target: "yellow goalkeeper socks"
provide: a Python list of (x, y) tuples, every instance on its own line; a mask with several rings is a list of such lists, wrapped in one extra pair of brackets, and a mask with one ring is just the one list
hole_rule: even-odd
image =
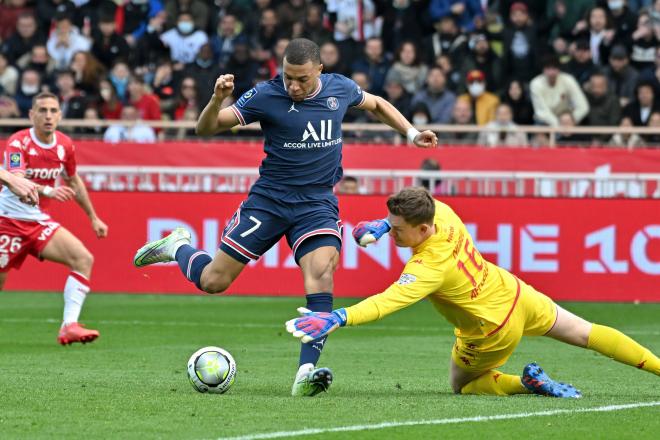
[(621, 332), (610, 327), (593, 324), (591, 332), (589, 336), (587, 347), (619, 362), (636, 367), (660, 376), (660, 359), (649, 350)]
[(461, 394), (492, 395), (497, 395), (501, 396), (517, 394), (527, 394), (532, 393), (523, 386), (520, 376), (504, 374), (496, 370), (492, 370), (470, 382), (461, 389)]

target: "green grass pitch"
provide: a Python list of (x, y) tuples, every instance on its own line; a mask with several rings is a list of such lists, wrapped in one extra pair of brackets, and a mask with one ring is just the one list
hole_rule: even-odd
[[(544, 338), (525, 339), (502, 371), (520, 373), (526, 362), (538, 361), (553, 377), (573, 383), (585, 394), (582, 400), (561, 400), (532, 396), (496, 397), (456, 396), (451, 394), (447, 379), (452, 333), (450, 326), (425, 301), (374, 324), (341, 330), (330, 337), (320, 365), (332, 367), (336, 379), (329, 393), (310, 399), (295, 399), (289, 396), (298, 356), (298, 343), (285, 332), (283, 323), (294, 315), (303, 298), (214, 297), (210, 296), (90, 295), (81, 320), (102, 333), (94, 344), (60, 347), (56, 342), (62, 303), (61, 294), (0, 293), (0, 439), (142, 438), (213, 439), (269, 433), (411, 421), (444, 420), (446, 424), (403, 426), (342, 432), (332, 431), (296, 437), (307, 439), (414, 439), (573, 438), (652, 439), (660, 433), (660, 378), (617, 363), (596, 354)], [(660, 353), (660, 304), (602, 304), (568, 303), (564, 306), (590, 320), (620, 328), (656, 353)], [(235, 386), (225, 395), (202, 395), (192, 389), (186, 375), (186, 361), (195, 350), (205, 345), (218, 345), (230, 351), (239, 363)], [(580, 412), (586, 408), (655, 402), (656, 406), (634, 407), (611, 412)], [(516, 419), (452, 422), (446, 419), (522, 414)], [(539, 416), (524, 415), (548, 410), (553, 415)], [(336, 305), (349, 305), (357, 300), (341, 300)]]

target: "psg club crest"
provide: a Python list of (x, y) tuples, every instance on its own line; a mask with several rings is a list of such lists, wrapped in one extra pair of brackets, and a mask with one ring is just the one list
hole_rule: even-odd
[(327, 100), (327, 107), (331, 110), (336, 110), (339, 108), (339, 104), (337, 98), (335, 97), (329, 97)]
[(57, 148), (57, 155), (60, 160), (64, 160), (65, 155), (65, 151), (63, 146), (62, 145), (58, 145)]

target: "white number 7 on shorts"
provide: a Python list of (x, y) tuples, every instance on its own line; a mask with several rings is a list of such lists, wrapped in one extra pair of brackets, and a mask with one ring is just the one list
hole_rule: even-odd
[(240, 234), (240, 237), (245, 237), (250, 234), (256, 230), (261, 226), (262, 222), (253, 216), (250, 216), (249, 219), (253, 221), (255, 224), (254, 226)]

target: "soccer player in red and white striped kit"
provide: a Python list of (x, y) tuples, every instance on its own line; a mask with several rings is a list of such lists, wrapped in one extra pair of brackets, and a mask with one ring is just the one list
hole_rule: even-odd
[[(60, 203), (75, 199), (90, 219), (92, 228), (98, 238), (107, 237), (108, 227), (96, 214), (84, 183), (76, 171), (75, 149), (71, 138), (56, 130), (62, 115), (58, 98), (52, 93), (42, 93), (34, 97), (30, 117), (33, 127), (16, 132), (7, 141), (4, 157), (4, 168), (14, 175), (23, 176), (36, 184), (40, 200), (38, 204), (25, 203), (5, 185), (0, 192), (0, 290), (4, 285), (9, 269), (20, 267), (29, 253), (37, 258), (67, 265), (71, 270), (64, 287), (64, 306), (63, 321), (57, 340), (63, 345), (79, 342), (86, 343), (94, 340), (100, 335), (97, 330), (88, 329), (77, 322), (86, 296), (90, 289), (89, 281), (93, 264), (93, 257), (80, 240), (50, 217), (46, 210), (51, 198)], [(57, 179), (60, 175), (66, 185), (55, 186)]]

